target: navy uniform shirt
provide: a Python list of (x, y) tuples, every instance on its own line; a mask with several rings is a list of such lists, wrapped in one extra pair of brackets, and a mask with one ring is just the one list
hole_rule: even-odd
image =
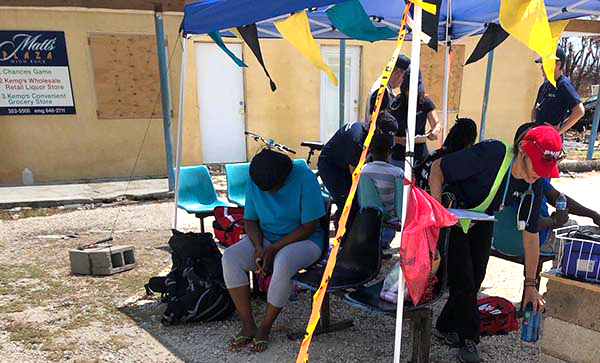
[(565, 119), (570, 115), (572, 108), (581, 102), (581, 101), (572, 83), (566, 76), (561, 76), (556, 82), (556, 88), (547, 79), (539, 88), (536, 100), (536, 122), (541, 124), (546, 123), (556, 126), (560, 126)]
[[(435, 105), (429, 97), (425, 96), (423, 104), (418, 104), (416, 116), (415, 135), (424, 135), (427, 122), (427, 114), (436, 109)], [(408, 105), (401, 105), (396, 107), (393, 101), (389, 108), (390, 113), (395, 117), (398, 123), (398, 129), (396, 136), (401, 137), (405, 137), (408, 126), (407, 123), (407, 119)], [(416, 164), (424, 160), (428, 155), (426, 143), (415, 144), (415, 164)], [(392, 159), (397, 160), (404, 160), (405, 146), (397, 143), (392, 150)]]
[(369, 124), (362, 122), (353, 122), (345, 125), (336, 132), (324, 146), (320, 153), (319, 162), (326, 161), (328, 165), (335, 167), (350, 174), (348, 165), (356, 166), (360, 158), (362, 152), (364, 140), (366, 139)]
[[(495, 140), (486, 140), (471, 147), (448, 155), (441, 159), (440, 164), (446, 186), (446, 190), (452, 192), (456, 197), (460, 207), (467, 209), (477, 207), (487, 197), (502, 163), (505, 153), (505, 147), (502, 142)], [(528, 190), (529, 184), (524, 181), (510, 176), (510, 182), (505, 202), (506, 206), (513, 205), (518, 207), (522, 193)], [(537, 224), (540, 213), (542, 197), (542, 189), (541, 180), (533, 184), (534, 200), (530, 220), (525, 229), (532, 233), (537, 233)], [(490, 215), (499, 210), (505, 190), (507, 177), (505, 176), (492, 202), (486, 211)]]

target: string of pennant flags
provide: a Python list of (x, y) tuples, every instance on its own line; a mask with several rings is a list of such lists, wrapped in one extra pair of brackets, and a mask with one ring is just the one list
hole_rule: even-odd
[[(392, 38), (398, 36), (397, 25), (387, 22), (382, 18), (367, 15), (359, 0), (351, 0), (329, 6), (325, 11), (331, 25), (316, 22), (322, 28), (312, 31), (310, 25), (316, 23), (307, 17), (306, 11), (313, 11), (317, 9), (308, 9), (301, 12), (272, 19), (279, 35), (285, 39), (318, 69), (325, 72), (333, 84), (337, 86), (337, 80), (333, 72), (322, 59), (313, 35), (336, 30), (350, 38), (372, 42)], [(543, 67), (549, 81), (554, 84), (555, 55), (558, 40), (568, 21), (549, 22), (543, 0), (501, 0), (498, 23), (492, 22), (486, 24), (486, 29), (465, 65), (473, 63), (481, 59), (489, 52), (498, 46), (510, 35), (527, 46), (542, 58)], [(439, 10), (442, 0), (423, 1), (415, 0), (411, 2), (424, 9), (422, 27), (419, 35), (429, 47), (436, 51), (438, 47), (438, 36)], [(252, 51), (267, 76), (272, 91), (276, 91), (276, 86), (266, 67), (261, 51), (257, 33), (268, 31), (258, 27), (256, 23), (229, 29), (229, 31), (245, 43)], [(234, 55), (226, 46), (218, 32), (213, 32), (208, 35), (239, 67), (248, 67), (245, 63)], [(409, 14), (407, 24), (413, 32), (412, 20)], [(384, 24), (376, 27), (371, 20)]]

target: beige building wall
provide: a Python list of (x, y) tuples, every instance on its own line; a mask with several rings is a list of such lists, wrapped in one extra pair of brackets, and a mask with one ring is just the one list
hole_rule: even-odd
[[(91, 58), (87, 38), (88, 33), (155, 33), (153, 12), (127, 11), (101, 11), (73, 9), (54, 10), (23, 8), (0, 8), (0, 20), (5, 30), (53, 30), (65, 32), (73, 90), (77, 115), (0, 116), (0, 184), (20, 184), (22, 170), (26, 167), (33, 171), (36, 181), (49, 181), (125, 177), (130, 176), (149, 119), (98, 119), (95, 93), (91, 72)], [(284, 40), (264, 39), (260, 43), (267, 67), (278, 88), (274, 94), (269, 90), (268, 81), (249, 48), (243, 46), (243, 58), (249, 67), (244, 69), (246, 129), (272, 138), (299, 151), (298, 158), (307, 156), (299, 145), (302, 140), (319, 140), (320, 72)], [(533, 62), (535, 55), (524, 46), (510, 38), (496, 50), (488, 111), (486, 136), (510, 141), (517, 125), (528, 120), (537, 88), (542, 79), (538, 68)], [(199, 37), (189, 41), (186, 73), (183, 154), (183, 166), (202, 163), (198, 109), (193, 41), (207, 41), (206, 37)], [(348, 45), (361, 45), (360, 115), (364, 114), (365, 95), (393, 52), (395, 41), (373, 43), (347, 41)], [(150, 121), (150, 127), (134, 175), (141, 176), (167, 174), (161, 117)], [(460, 115), (480, 120), (486, 65), (485, 59), (464, 68), (460, 110)], [(177, 45), (171, 61), (170, 78), (174, 119), (172, 124), (174, 145), (176, 141), (179, 96), (181, 52), (177, 34), (182, 14), (166, 14), (164, 19), (169, 57)], [(477, 37), (465, 40), (467, 58), (477, 41)], [(256, 152), (257, 144), (248, 139), (247, 153), (249, 158)], [(406, 42), (401, 50), (407, 55), (410, 51), (410, 42)], [(339, 42), (324, 40), (317, 43), (335, 45)], [(450, 125), (456, 114), (449, 114)], [(437, 104), (441, 119), (442, 104)], [(233, 38), (226, 42), (240, 42)]]
[[(4, 30), (27, 30), (64, 31), (77, 115), (11, 116), (0, 116), (0, 184), (17, 184), (21, 182), (22, 170), (26, 167), (32, 171), (36, 181), (48, 181), (105, 178), (129, 177), (149, 122), (149, 118), (125, 119), (98, 119), (95, 89), (91, 75), (92, 68), (90, 50), (87, 40), (88, 33), (131, 33), (154, 34), (154, 12), (140, 11), (105, 11), (78, 9), (64, 9), (0, 8), (0, 22)], [(153, 118), (135, 170), (134, 176), (157, 175), (166, 175), (166, 168), (162, 118)], [(174, 139), (176, 135), (180, 77), (181, 47), (177, 44), (169, 74), (172, 92), (172, 102), (175, 119), (173, 123)], [(182, 16), (177, 14), (165, 14), (164, 26), (168, 44), (168, 55), (172, 53), (178, 39), (177, 35)], [(199, 148), (186, 137), (193, 134), (197, 126), (190, 120), (184, 125), (187, 144), (184, 154), (183, 162), (200, 162)], [(192, 107), (195, 101), (191, 92), (186, 92), (186, 99)]]

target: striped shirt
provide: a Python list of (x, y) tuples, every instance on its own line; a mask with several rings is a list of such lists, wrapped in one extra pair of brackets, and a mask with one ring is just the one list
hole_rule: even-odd
[(404, 173), (402, 169), (398, 167), (382, 161), (373, 161), (363, 166), (362, 173), (369, 176), (373, 182), (376, 188), (385, 211), (386, 215), (395, 216), (395, 180), (398, 178), (403, 178)]

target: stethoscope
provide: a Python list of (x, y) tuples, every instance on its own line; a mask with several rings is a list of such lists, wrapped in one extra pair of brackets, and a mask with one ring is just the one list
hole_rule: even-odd
[[(516, 215), (516, 222), (517, 230), (521, 231), (524, 230), (529, 222), (533, 209), (534, 202), (535, 196), (532, 189), (532, 184), (529, 184), (528, 190), (521, 194), (519, 204)], [(512, 159), (508, 172), (506, 183), (501, 205), (499, 210), (502, 211), (505, 207), (505, 203), (509, 185), (510, 183), (511, 173), (514, 162), (514, 158)], [(529, 209), (527, 216), (525, 220), (520, 219), (521, 214), (521, 210), (526, 199), (526, 198), (530, 198)]]

